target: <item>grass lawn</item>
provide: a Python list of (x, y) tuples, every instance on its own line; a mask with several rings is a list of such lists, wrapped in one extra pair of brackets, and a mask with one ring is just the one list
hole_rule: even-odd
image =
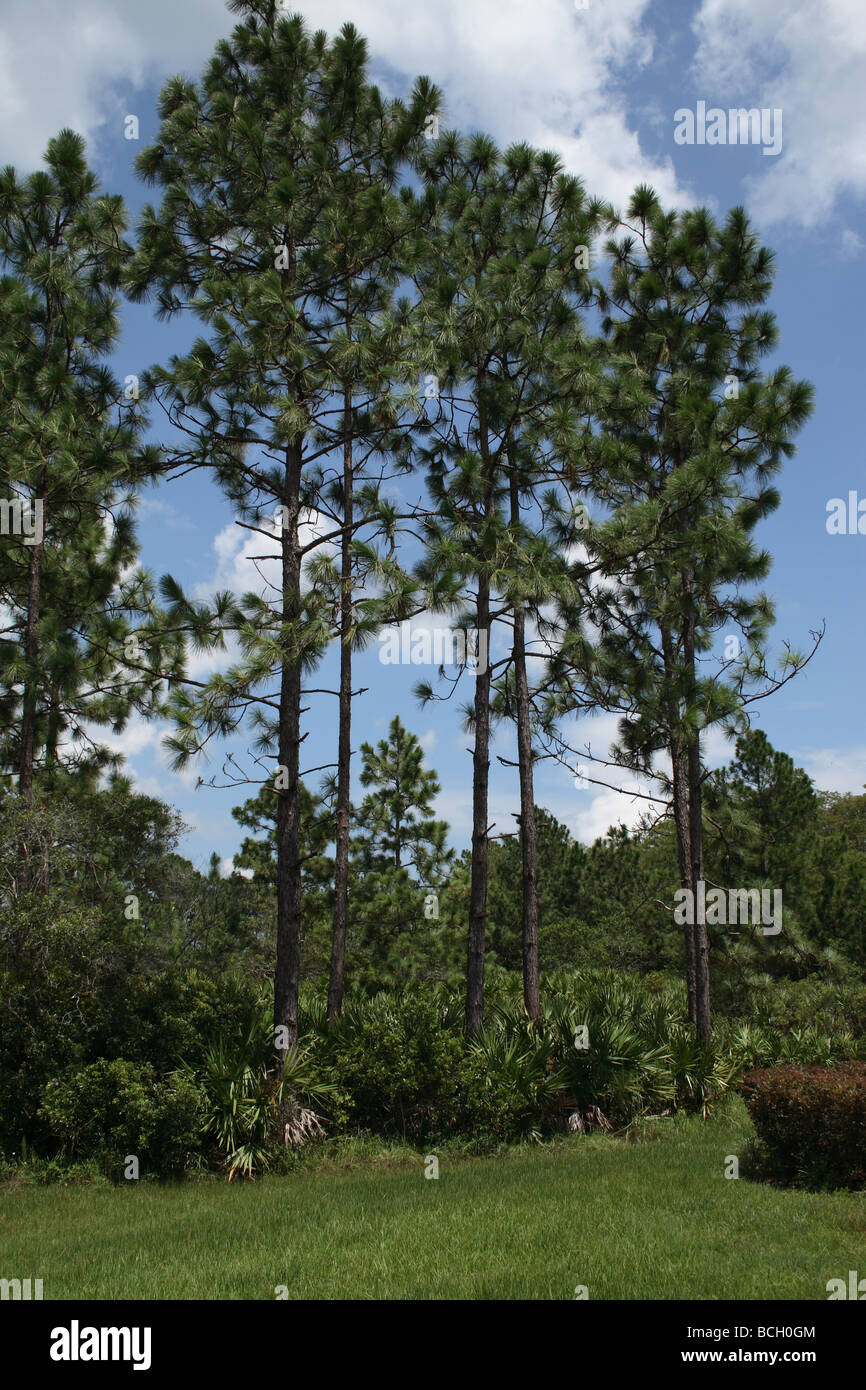
[(167, 1186), (7, 1188), (0, 1196), (0, 1275), (44, 1278), (44, 1298), (215, 1299), (273, 1299), (276, 1286), (287, 1285), (290, 1298), (573, 1299), (576, 1285), (586, 1285), (590, 1299), (827, 1299), (826, 1282), (864, 1264), (866, 1194), (791, 1192), (723, 1177), (726, 1155), (743, 1153), (749, 1128), (744, 1111), (740, 1107), (713, 1121), (658, 1122), (658, 1137), (639, 1142), (576, 1136), (544, 1149), (521, 1148), (497, 1158), (451, 1161), (443, 1154), (438, 1181), (425, 1179), (423, 1157), (404, 1163), (326, 1169), (314, 1166), (287, 1177)]

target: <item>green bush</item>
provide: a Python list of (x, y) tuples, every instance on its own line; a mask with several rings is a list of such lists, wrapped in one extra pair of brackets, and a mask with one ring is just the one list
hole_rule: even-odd
[(217, 1033), (226, 1035), (240, 1032), (261, 994), (260, 987), (248, 979), (231, 972), (216, 980), (194, 969), (181, 971), (165, 971), (151, 977), (133, 977), (113, 999), (113, 1015), (103, 1035), (94, 1039), (93, 1046), (99, 1049), (98, 1055), (121, 1057), (133, 1062), (152, 1064), (158, 1074), (166, 1074), (178, 1067), (195, 1061), (215, 1040)]
[(325, 1134), (319, 1110), (335, 1107), (336, 1087), (321, 1079), (306, 1047), (291, 1049), (285, 1054), (281, 1078), (274, 1077), (274, 1034), (269, 1013), (257, 1008), (247, 1019), (241, 1029), (221, 1036), (195, 1064), (184, 1069), (203, 1097), (202, 1132), (210, 1157), (228, 1169), (229, 1180), (240, 1173), (252, 1179), (255, 1172), (271, 1168), (273, 1161), (288, 1147), (296, 1150)]
[(481, 1144), (510, 1128), (482, 1063), (463, 1037), (461, 1011), (444, 991), (415, 989), (351, 1004), (329, 1036), (320, 1040), (322, 1063), (343, 1099), (342, 1115), (350, 1127), (427, 1145), (462, 1132), (475, 1134)]
[[(866, 983), (861, 979), (851, 978), (846, 971), (840, 970), (837, 975), (826, 978), (815, 976), (795, 981), (775, 980), (766, 975), (750, 981), (746, 1000), (739, 1013), (752, 1015), (753, 1021), (783, 1037), (795, 1031), (812, 1030), (831, 1039), (836, 1058), (842, 1053), (856, 1051), (856, 1040), (866, 1037)], [(817, 1064), (822, 1058), (799, 1055), (783, 1059), (804, 1064)]]
[(0, 1183), (11, 1187), (24, 1186), (111, 1186), (97, 1160), (90, 1159), (77, 1164), (61, 1158), (44, 1158), (30, 1154), (20, 1162), (4, 1158), (0, 1159)]
[[(551, 1112), (571, 1111), (579, 1127), (622, 1128), (643, 1114), (681, 1110), (707, 1112), (729, 1087), (739, 1068), (736, 1060), (716, 1046), (699, 1043), (686, 1016), (684, 991), (655, 978), (649, 987), (642, 980), (607, 970), (553, 973), (543, 981), (547, 1005), (538, 1021), (529, 1023), (519, 997), (505, 998), (490, 1010), (489, 1028), (534, 1049), (549, 1071), (549, 1084), (545, 1090), (542, 1122), (551, 1120)], [(485, 1044), (492, 1074), (497, 1075), (496, 1049)]]
[(813, 1066), (782, 1066), (748, 1073), (739, 1084), (759, 1139), (753, 1156), (757, 1175), (782, 1183), (817, 1188), (866, 1188), (866, 1064), (844, 1063), (832, 1068)]
[(67, 1155), (74, 1160), (98, 1159), (113, 1178), (121, 1177), (127, 1155), (137, 1156), (141, 1177), (148, 1173), (164, 1177), (183, 1172), (188, 1152), (199, 1149), (202, 1114), (202, 1093), (190, 1077), (175, 1073), (159, 1080), (150, 1064), (100, 1060), (52, 1081), (45, 1087), (40, 1114)]
[[(539, 1020), (529, 1021), (520, 996), (520, 980), (498, 979), (493, 987), (483, 1034), (469, 1041), (464, 1037), (462, 1001), (444, 989), (412, 989), (350, 1004), (336, 1028), (329, 1031), (310, 1000), (304, 1010), (304, 1024), (314, 1035), (322, 1067), (345, 1097), (344, 1115), (353, 1126), (420, 1143), (469, 1133), (485, 1144), (540, 1137), (560, 1125), (570, 1111), (578, 1128), (621, 1128), (642, 1114), (683, 1109), (706, 1112), (730, 1085), (739, 1068), (737, 1060), (697, 1041), (684, 1011), (684, 993), (657, 983), (651, 990), (606, 970), (548, 977), (544, 984), (549, 1002)], [(576, 1047), (576, 1034), (586, 1029), (587, 1047)]]

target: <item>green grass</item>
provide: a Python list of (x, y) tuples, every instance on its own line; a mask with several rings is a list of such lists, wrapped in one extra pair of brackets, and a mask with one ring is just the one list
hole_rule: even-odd
[(780, 1190), (723, 1176), (726, 1155), (743, 1154), (749, 1131), (744, 1111), (740, 1107), (713, 1121), (658, 1122), (657, 1137), (634, 1143), (608, 1137), (571, 1138), (543, 1149), (521, 1148), (503, 1157), (458, 1161), (442, 1156), (439, 1181), (425, 1180), (423, 1159), (302, 1169), (291, 1176), (246, 1182), (105, 1188), (8, 1187), (0, 1198), (0, 1276), (43, 1277), (45, 1298), (269, 1299), (278, 1285), (288, 1285), (289, 1298), (572, 1299), (577, 1285), (586, 1285), (591, 1299), (826, 1299), (826, 1281), (862, 1264), (866, 1223), (866, 1193), (814, 1194)]

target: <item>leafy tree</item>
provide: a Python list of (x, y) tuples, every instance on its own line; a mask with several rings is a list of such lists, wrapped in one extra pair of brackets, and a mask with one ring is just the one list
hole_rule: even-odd
[(866, 796), (834, 793), (819, 793), (815, 836), (810, 837), (806, 866), (808, 878), (798, 897), (799, 916), (815, 939), (830, 949), (844, 948), (862, 971), (866, 966), (866, 922), (862, 907), (866, 890)]
[(360, 778), (362, 785), (373, 789), (364, 798), (357, 812), (354, 845), (366, 872), (389, 868), (412, 870), (426, 883), (451, 856), (446, 846), (448, 825), (431, 814), (433, 801), (441, 789), (436, 773), (424, 767), (423, 748), (415, 735), (405, 729), (398, 716), (390, 724), (387, 738), (374, 746), (368, 743), (361, 744), (362, 769)]
[[(708, 808), (713, 810), (713, 823), (721, 831), (718, 858), (726, 882), (733, 882), (739, 871), (749, 882), (753, 879), (769, 882), (796, 893), (820, 806), (810, 778), (787, 754), (774, 750), (763, 731), (753, 728), (737, 738), (734, 761), (707, 782)], [(729, 815), (739, 812), (734, 821), (736, 839), (725, 835), (720, 819), (726, 809)]]
[[(233, 856), (234, 867), (252, 871), (256, 880), (275, 888), (277, 883), (277, 811), (278, 793), (270, 786), (265, 786), (254, 797), (232, 811), (233, 818), (241, 825), (255, 831), (261, 838), (245, 837), (238, 853)], [(332, 839), (333, 823), (332, 807), (326, 798), (312, 793), (302, 782), (301, 787), (301, 835), (303, 847), (302, 861), (306, 888), (312, 890), (330, 882), (333, 876), (333, 864), (326, 852)]]
[[(324, 306), (330, 317), (322, 328), (332, 341), (333, 390), (343, 406), (334, 426), (323, 420), (319, 437), (331, 438), (341, 455), (341, 467), (325, 470), (319, 494), (319, 513), (339, 537), (339, 556), (320, 551), (310, 569), (312, 582), (332, 600), (340, 653), (338, 745), (334, 793), (336, 819), (332, 940), (328, 1003), (329, 1019), (339, 1015), (342, 1005), (348, 912), (351, 779), (352, 670), (354, 650), (363, 647), (384, 621), (400, 621), (409, 611), (411, 587), (395, 556), (400, 517), (395, 506), (381, 491), (389, 472), (409, 469), (407, 434), (399, 428), (392, 387), (410, 348), (405, 334), (412, 315), (409, 304), (393, 305), (393, 290), (415, 252), (414, 242), (423, 228), (424, 215), (396, 217), (387, 199), (398, 169), (392, 115), (373, 86), (360, 87), (343, 142), (343, 156), (334, 177), (335, 221), (331, 241), (320, 246)], [(363, 43), (353, 44), (350, 55), (361, 70), (367, 52)], [(377, 545), (388, 542), (386, 557)]]

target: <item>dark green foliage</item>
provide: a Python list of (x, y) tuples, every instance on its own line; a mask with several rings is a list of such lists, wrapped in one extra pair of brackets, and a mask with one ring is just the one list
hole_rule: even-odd
[(160, 1075), (193, 1061), (222, 1034), (231, 1034), (239, 1029), (260, 997), (260, 985), (239, 973), (228, 973), (210, 977), (194, 970), (169, 971), (128, 981), (122, 996), (109, 996), (105, 1004), (106, 1019), (101, 1034), (94, 1039), (91, 1049), (141, 1064), (152, 1064)]
[[(704, 878), (702, 736), (713, 725), (741, 733), (747, 726), (747, 708), (801, 668), (807, 658), (789, 650), (778, 675), (768, 668), (767, 641), (774, 610), (768, 595), (752, 590), (769, 572), (770, 555), (756, 544), (755, 528), (780, 502), (773, 478), (794, 451), (794, 436), (811, 414), (813, 389), (782, 366), (765, 373), (762, 361), (778, 341), (775, 319), (764, 307), (773, 282), (773, 260), (739, 207), (718, 224), (705, 209), (666, 213), (650, 189), (638, 188), (606, 249), (612, 262), (609, 280), (597, 286), (607, 379), (598, 414), (600, 430), (587, 444), (586, 475), (593, 494), (606, 513), (585, 531), (585, 554), (574, 565), (578, 599), (563, 608), (562, 647), (553, 663), (558, 689), (549, 696), (548, 718), (593, 706), (621, 715), (613, 760), (651, 779), (676, 821), (679, 885), (692, 891)], [(706, 926), (700, 921), (684, 931), (685, 970), (691, 1016), (703, 1041), (711, 1035), (709, 950)], [(721, 634), (735, 635), (736, 657), (717, 653)]]
[(141, 441), (145, 419), (136, 387), (124, 388), (106, 365), (120, 334), (118, 283), (132, 251), (125, 241), (126, 214), (122, 198), (102, 193), (86, 159), (83, 139), (65, 129), (47, 144), (45, 168), (22, 179), (10, 165), (0, 176), (0, 497), (40, 509), (41, 525), (29, 541), (6, 530), (0, 550), (0, 595), (6, 615), (0, 649), (0, 773), (18, 773), (18, 791), (29, 797), (37, 770), (54, 774), (66, 764), (90, 774), (121, 761), (84, 732), (98, 725), (121, 731), (133, 709), (151, 717), (162, 710), (161, 673), (180, 674), (183, 654), (177, 634), (166, 633), (159, 620), (151, 579), (135, 565), (137, 549), (131, 511), (134, 490), (159, 470), (159, 452)]
[(487, 1088), (484, 1069), (468, 1052), (452, 1008), (450, 1021), (437, 996), (413, 991), (400, 995), (380, 995), (364, 1006), (346, 1007), (326, 1053), (329, 1074), (345, 1097), (345, 1111), (348, 1124), (387, 1135), (398, 1135), (415, 1143), (428, 1143), (459, 1133), (475, 1133), (496, 1123), (495, 1106)]
[(866, 1063), (845, 1063), (830, 1069), (818, 1067), (781, 1067), (747, 1074), (740, 1087), (758, 1135), (757, 1170), (761, 1177), (798, 1186), (860, 1188), (866, 1187)]
[(172, 1176), (182, 1172), (189, 1158), (199, 1151), (203, 1111), (203, 1094), (189, 1077), (178, 1073), (159, 1079), (151, 1065), (102, 1059), (45, 1085), (40, 1114), (66, 1153), (76, 1159), (99, 1159), (111, 1175), (120, 1179), (127, 1156), (137, 1156), (141, 1175)]
[[(231, 0), (240, 21), (197, 80), (174, 76), (160, 92), (158, 134), (136, 163), (160, 201), (142, 210), (137, 248), (126, 245), (123, 201), (100, 194), (79, 136), (63, 130), (32, 177), (0, 171), (0, 477), (11, 501), (45, 505), (45, 537), (0, 548), (0, 787), (18, 786), (0, 802), (0, 1149), (46, 1163), (98, 1163), (115, 1177), (127, 1152), (162, 1177), (194, 1161), (251, 1176), (321, 1136), (368, 1130), (426, 1146), (470, 1134), (477, 1145), (540, 1137), (562, 1126), (624, 1130), (646, 1115), (711, 1110), (743, 1066), (837, 1061), (864, 1049), (866, 994), (855, 968), (866, 963), (866, 797), (825, 797), (749, 723), (749, 708), (809, 660), (790, 650), (779, 673), (767, 666), (773, 603), (758, 587), (771, 565), (755, 529), (780, 503), (774, 480), (812, 406), (811, 387), (765, 361), (778, 339), (768, 301), (774, 261), (738, 208), (718, 222), (704, 208), (666, 213), (650, 189), (637, 188), (622, 219), (590, 196), (553, 153), (430, 129), (441, 95), (421, 77), (406, 102), (386, 99), (370, 81), (367, 43), (350, 23), (331, 38), (269, 0)], [(480, 661), (459, 663), (472, 746), (472, 849), (454, 854), (419, 740), (395, 717), (382, 742), (361, 745), (361, 805), (351, 807), (353, 658), (382, 628), (426, 609), (478, 638)], [(174, 810), (100, 774), (117, 760), (89, 737), (91, 725), (121, 731), (132, 712), (173, 716), (176, 767), (246, 729), (248, 756), (227, 754), (225, 775), (258, 791), (233, 816), (247, 831), (230, 878), (196, 869), (176, 851), (184, 827)], [(135, 491), (165, 466), (210, 473), (242, 525), (262, 538), (246, 591), (192, 600), (166, 575), (162, 608), (136, 560)], [(570, 759), (561, 721), (595, 708), (621, 718), (612, 761), (653, 782), (661, 798), (634, 831), (619, 825), (588, 847), (534, 802), (537, 758)], [(119, 291), (198, 324), (199, 335), (141, 378), (176, 430), (165, 456), (141, 443), (144, 409), (104, 365), (117, 340)], [(671, 927), (672, 890), (705, 880), (784, 890), (782, 935)], [(517, 835), (491, 838), (488, 787), (495, 724), (514, 725), (520, 793)], [(338, 694), (337, 767), (316, 795), (301, 780), (310, 701)], [(860, 1083), (841, 1066), (829, 1078), (834, 1126), (862, 1106)], [(731, 767), (709, 774), (704, 740), (711, 725), (739, 738)], [(613, 231), (606, 279), (591, 281), (582, 256), (603, 225)], [(185, 651), (227, 650), (233, 659), (198, 682), (186, 679)], [(333, 646), (340, 649), (339, 692), (310, 679)], [(796, 1085), (802, 1113), (817, 1105), (805, 1072)], [(584, 309), (597, 313), (598, 340), (583, 332)], [(281, 570), (271, 585), (257, 568), (268, 556)], [(711, 1035), (710, 952), (719, 1032)], [(415, 471), (395, 500), (384, 489)]]
[(441, 788), (435, 772), (425, 767), (421, 742), (396, 718), (391, 721), (387, 739), (361, 745), (361, 784), (369, 790), (352, 818), (349, 902), (349, 936), (352, 958), (360, 963), (349, 974), (369, 987), (384, 980), (405, 981), (413, 976), (440, 978), (447, 954), (447, 922), (440, 904), (454, 856), (447, 844), (448, 824), (434, 817), (431, 804)]
[(203, 1047), (197, 1059), (183, 1069), (185, 1077), (198, 1088), (203, 1099), (201, 1134), (206, 1158), (227, 1168), (229, 1181), (239, 1173), (249, 1178), (270, 1165), (273, 1156), (288, 1147), (299, 1148), (324, 1133), (317, 1110), (332, 1106), (336, 1088), (318, 1074), (306, 1049), (289, 1048), (279, 1077), (273, 1073), (274, 1035), (262, 998), (233, 1029), (227, 1020), (218, 1039)]
[[(38, 1108), (45, 1077), (104, 1058), (152, 1066), (162, 1078), (246, 1010), (257, 991), (251, 942), (240, 933), (231, 951), (224, 935), (209, 942), (207, 933), (195, 949), (188, 931), (197, 921), (173, 910), (166, 888), (179, 859), (173, 852), (180, 818), (162, 803), (134, 795), (120, 782), (104, 793), (46, 803), (6, 795), (0, 801), (0, 998), (0, 1149), (13, 1153), (29, 1142), (42, 1150), (52, 1142)], [(124, 906), (128, 893), (140, 897), (140, 918), (127, 920)], [(28, 858), (22, 862), (19, 846), (26, 843)]]
[(725, 882), (767, 882), (779, 887), (791, 898), (805, 887), (805, 857), (814, 835), (820, 804), (809, 776), (787, 755), (774, 749), (761, 729), (752, 729), (737, 738), (734, 759), (729, 767), (711, 776), (706, 791), (707, 805), (717, 836), (714, 859)]

